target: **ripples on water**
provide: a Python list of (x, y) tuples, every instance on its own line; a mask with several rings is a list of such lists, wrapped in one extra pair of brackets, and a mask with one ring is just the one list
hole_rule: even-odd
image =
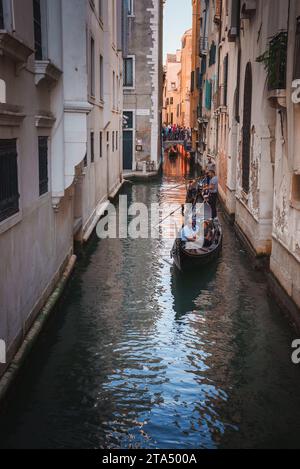
[[(196, 448), (300, 446), (299, 436), (300, 412), (300, 371), (290, 363), (291, 330), (267, 297), (264, 276), (251, 269), (248, 259), (228, 226), (224, 224), (225, 238), (222, 256), (202, 274), (183, 276), (170, 267), (169, 253), (172, 242), (156, 240), (125, 240), (93, 241), (86, 249), (61, 305), (41, 337), (20, 377), (18, 386), (0, 420), (0, 447), (169, 448)], [(163, 182), (134, 186), (126, 191), (133, 201), (160, 202), (184, 202), (185, 186), (171, 190), (189, 169), (185, 160), (180, 158), (175, 165), (167, 164)]]

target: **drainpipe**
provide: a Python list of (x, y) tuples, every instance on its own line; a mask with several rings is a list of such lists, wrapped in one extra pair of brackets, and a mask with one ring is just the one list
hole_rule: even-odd
[[(220, 19), (219, 34), (218, 53), (218, 63), (217, 82), (217, 91), (219, 94), (220, 78), (220, 56), (221, 56), (220, 52), (221, 48), (222, 28), (223, 24), (222, 20), (223, 6), (223, 0), (221, 0), (220, 10), (221, 14)], [(216, 150), (218, 156), (219, 142), (219, 115), (217, 118), (216, 141)]]
[(11, 22), (12, 32), (15, 33), (16, 31), (15, 19), (15, 15), (14, 0), (11, 0), (10, 4), (11, 6)]

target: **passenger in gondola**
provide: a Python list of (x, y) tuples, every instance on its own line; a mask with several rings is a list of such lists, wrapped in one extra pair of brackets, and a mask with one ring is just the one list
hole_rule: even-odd
[(183, 226), (183, 227), (181, 231), (181, 241), (184, 242), (192, 242), (196, 241), (197, 237), (196, 238), (196, 233), (193, 226), (193, 221), (191, 220), (189, 220), (187, 224)]
[(209, 247), (212, 245), (213, 237), (213, 231), (212, 226), (210, 221), (206, 220), (205, 222), (204, 220), (204, 242), (203, 247)]

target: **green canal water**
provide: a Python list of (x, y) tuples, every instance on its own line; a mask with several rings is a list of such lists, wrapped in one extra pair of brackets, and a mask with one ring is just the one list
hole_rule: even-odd
[[(296, 336), (268, 295), (264, 275), (253, 270), (249, 259), (220, 213), (224, 228), (224, 245), (222, 255), (216, 263), (197, 275), (182, 277), (170, 264), (169, 254), (170, 242), (159, 240), (100, 240), (95, 237), (84, 250), (61, 303), (50, 319), (21, 373), (6, 405), (0, 414), (0, 448), (243, 448), (300, 447), (300, 368), (291, 363), (291, 343)], [(173, 189), (191, 169), (183, 158), (174, 163), (167, 162), (161, 180), (145, 184), (137, 184), (123, 188), (130, 201), (143, 202), (150, 206), (152, 202), (181, 202), (184, 197), (184, 187)]]

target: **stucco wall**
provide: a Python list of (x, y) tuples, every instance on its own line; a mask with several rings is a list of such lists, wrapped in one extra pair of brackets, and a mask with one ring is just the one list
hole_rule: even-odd
[[(133, 110), (135, 115), (135, 134), (133, 164), (134, 168), (142, 161), (152, 161), (157, 169), (160, 159), (160, 133), (162, 105), (161, 99), (162, 87), (162, 29), (163, 25), (162, 4), (161, 0), (142, 0), (135, 3), (134, 17), (130, 18), (128, 55), (135, 55), (135, 88), (132, 90), (124, 89), (124, 109)], [(135, 151), (135, 147), (138, 142), (142, 145), (142, 151)]]

